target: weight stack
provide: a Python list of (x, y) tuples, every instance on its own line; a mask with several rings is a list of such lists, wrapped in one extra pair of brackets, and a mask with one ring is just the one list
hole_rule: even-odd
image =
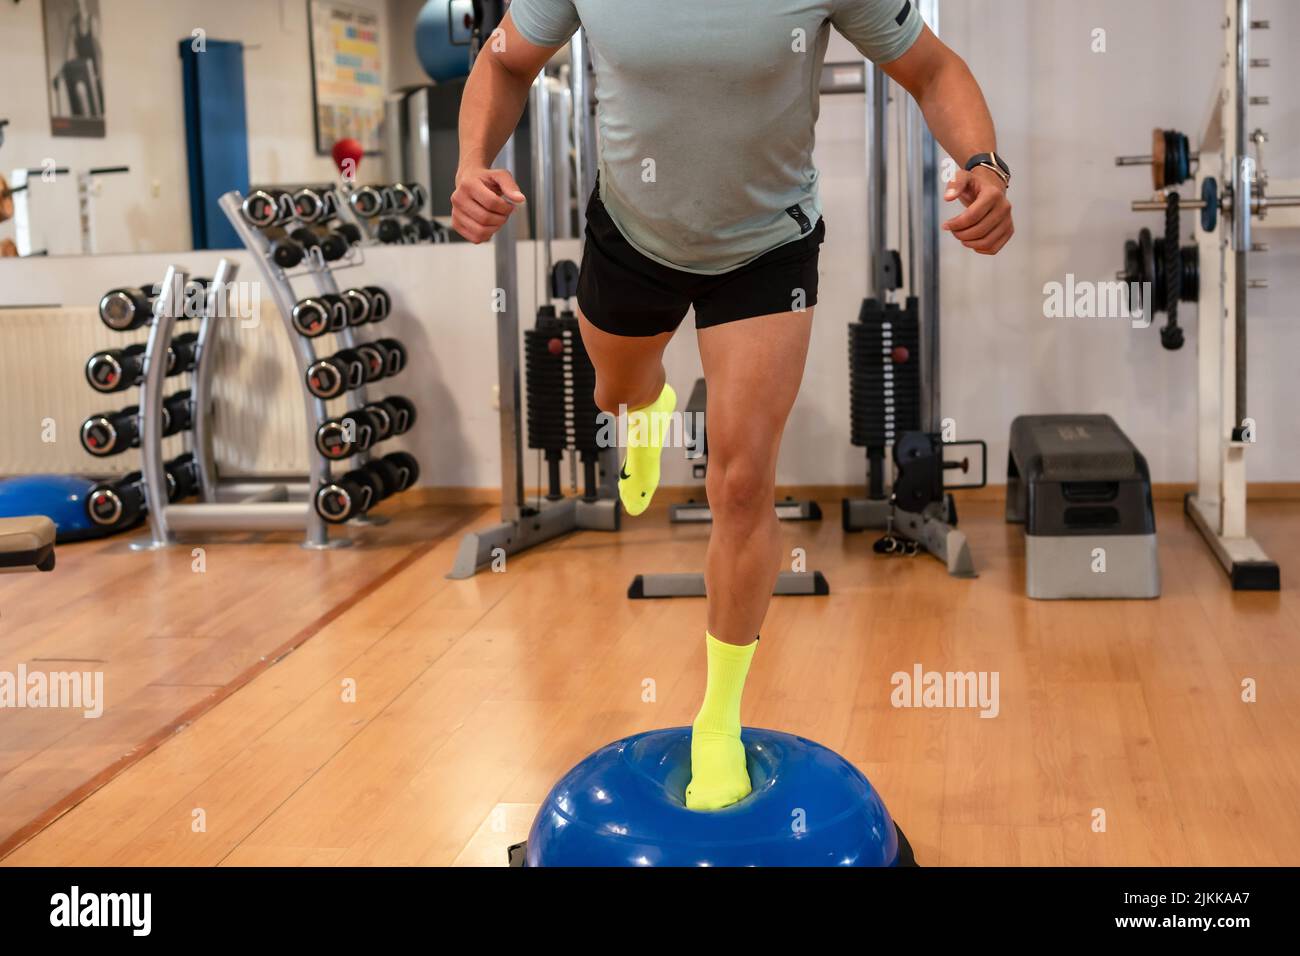
[(583, 346), (576, 316), (569, 312), (557, 317), (553, 306), (548, 305), (539, 310), (537, 324), (525, 333), (526, 398), (529, 448), (542, 451), (548, 464), (548, 497), (554, 500), (563, 496), (559, 470), (565, 450), (578, 451), (584, 466), (585, 494), (590, 498), (596, 495), (596, 466), (600, 449), (597, 442), (599, 428), (597, 407), (594, 400), (595, 370)]
[(584, 496), (590, 500), (597, 496), (597, 465), (601, 449), (598, 440), (600, 429), (600, 411), (595, 401), (596, 372), (582, 340), (577, 317), (569, 310), (560, 316), (571, 350), (570, 375), (571, 388), (569, 397), (572, 411), (572, 424), (571, 445), (580, 455), (584, 473)]
[(527, 417), (528, 448), (543, 451), (548, 467), (548, 498), (553, 500), (563, 497), (560, 476), (560, 465), (564, 451), (569, 445), (569, 425), (566, 413), (566, 368), (571, 348), (563, 327), (552, 306), (546, 305), (539, 309), (536, 325), (524, 333), (525, 386)]
[(887, 451), (904, 432), (920, 430), (921, 383), (920, 379), (918, 299), (909, 296), (904, 307), (870, 298), (863, 299), (857, 322), (849, 325), (850, 403), (851, 439), (853, 446), (866, 448), (870, 467), (869, 498), (883, 498), (883, 471)]

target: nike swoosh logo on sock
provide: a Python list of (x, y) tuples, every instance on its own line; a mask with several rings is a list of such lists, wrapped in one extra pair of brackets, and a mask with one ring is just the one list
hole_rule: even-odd
[(631, 476), (627, 473), (626, 468), (625, 462), (621, 467), (620, 472), (620, 478), (623, 480), (630, 480)]

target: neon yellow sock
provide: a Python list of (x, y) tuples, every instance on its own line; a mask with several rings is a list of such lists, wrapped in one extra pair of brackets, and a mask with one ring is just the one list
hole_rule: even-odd
[(627, 455), (620, 474), (619, 489), (621, 501), (626, 512), (632, 516), (640, 515), (649, 507), (660, 478), (660, 460), (663, 443), (667, 437), (670, 418), (676, 406), (676, 394), (666, 383), (659, 397), (651, 405), (628, 411), (628, 442)]
[(686, 806), (694, 810), (717, 810), (738, 802), (751, 792), (751, 782), (747, 771), (745, 753), (740, 737), (740, 708), (745, 680), (758, 640), (743, 646), (725, 644), (706, 632), (708, 672), (704, 701), (693, 725), (691, 750), (692, 778), (686, 790)]

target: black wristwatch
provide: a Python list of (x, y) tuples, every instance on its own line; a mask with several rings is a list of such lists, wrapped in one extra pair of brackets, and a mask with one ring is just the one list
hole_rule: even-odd
[(978, 167), (986, 167), (994, 171), (1003, 181), (1005, 186), (1009, 188), (1011, 177), (1011, 172), (1009, 167), (999, 155), (993, 152), (978, 154), (970, 158), (963, 168), (968, 172)]

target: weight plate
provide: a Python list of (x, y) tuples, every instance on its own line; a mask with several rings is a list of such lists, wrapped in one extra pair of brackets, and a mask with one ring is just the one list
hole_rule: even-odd
[(1166, 168), (1166, 141), (1163, 130), (1156, 128), (1152, 134), (1152, 160), (1151, 164), (1154, 189), (1159, 190), (1164, 189)]
[(1213, 177), (1207, 177), (1202, 181), (1201, 198), (1205, 204), (1200, 213), (1201, 229), (1207, 233), (1213, 233), (1217, 227), (1219, 204), (1217, 180)]
[(1139, 252), (1141, 259), (1141, 282), (1150, 284), (1144, 286), (1142, 292), (1145, 299), (1142, 303), (1143, 313), (1149, 317), (1156, 309), (1156, 260), (1153, 237), (1150, 229), (1144, 228), (1139, 232)]

